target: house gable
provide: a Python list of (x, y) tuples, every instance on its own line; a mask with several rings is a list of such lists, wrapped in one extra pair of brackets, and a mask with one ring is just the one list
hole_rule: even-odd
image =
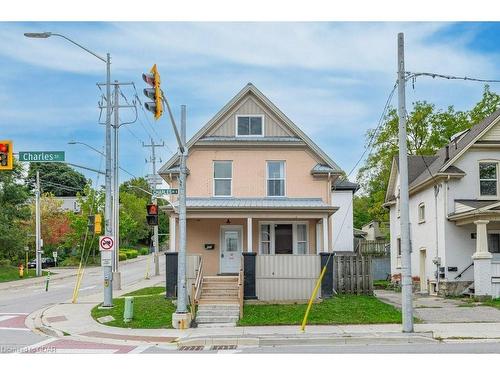
[(276, 118), (268, 108), (256, 97), (249, 92), (249, 93), (245, 95), (237, 105), (229, 112), (210, 130), (206, 134), (202, 139), (206, 137), (236, 137), (236, 130), (237, 116), (244, 115), (259, 115), (263, 116), (264, 132), (264, 137), (293, 137), (294, 135), (283, 122)]
[[(256, 138), (260, 141), (268, 141), (285, 143), (291, 145), (301, 142), (316, 157), (319, 164), (328, 168), (328, 173), (340, 174), (342, 171), (334, 161), (330, 158), (298, 127), (250, 82), (237, 94), (204, 126), (187, 142), (187, 150), (203, 143), (207, 140), (218, 142), (236, 141), (255, 142)], [(235, 137), (236, 127), (236, 117), (240, 114), (261, 114), (265, 115), (264, 124), (264, 136), (258, 137)], [(178, 164), (178, 155), (173, 155), (159, 171), (160, 174), (165, 174), (170, 172), (174, 166)], [(250, 113), (254, 111), (258, 113)]]

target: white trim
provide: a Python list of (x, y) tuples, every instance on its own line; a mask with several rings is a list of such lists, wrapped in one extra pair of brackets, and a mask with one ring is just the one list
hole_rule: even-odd
[(323, 243), (322, 241), (323, 248), (323, 252), (329, 252), (329, 235), (328, 226), (328, 216), (325, 216), (322, 220), (322, 227)]
[[(213, 160), (212, 163), (213, 164), (212, 169), (213, 173), (212, 174), (213, 185), (212, 196), (215, 197), (232, 197), (233, 195), (233, 186), (232, 182), (233, 180), (234, 170), (233, 161), (231, 160)], [(215, 163), (218, 162), (231, 163), (231, 178), (216, 178), (215, 175)], [(215, 192), (215, 183), (216, 179), (219, 180), (230, 180), (230, 195), (216, 195)]]
[[(265, 189), (266, 193), (266, 197), (286, 197), (287, 195), (287, 187), (286, 180), (287, 172), (286, 174), (287, 165), (286, 160), (266, 160), (266, 164), (265, 168), (266, 170)], [(277, 178), (271, 179), (274, 180), (283, 180), (284, 182), (284, 190), (283, 195), (276, 195), (270, 196), (269, 193), (268, 188), (269, 174), (269, 170), (268, 166), (270, 162), (278, 162), (283, 163), (283, 178), (275, 179)]]
[[(500, 186), (499, 185), (499, 160), (491, 159), (483, 159), (477, 161), (478, 169), (478, 200), (487, 200), (498, 199)], [(496, 165), (496, 190), (497, 194), (495, 195), (482, 195), (481, 192), (481, 185), (480, 170), (481, 164), (487, 164), (487, 163)], [(483, 181), (494, 181), (491, 179), (483, 179)]]
[[(309, 224), (309, 221), (272, 221), (267, 220), (263, 221), (258, 221), (258, 239), (259, 243), (258, 250), (258, 255), (262, 254), (261, 227), (263, 225), (270, 225), (270, 251), (269, 255), (275, 255), (275, 225), (283, 224), (288, 225), (292, 224), (292, 255), (305, 255), (310, 254)], [(306, 225), (306, 254), (297, 254), (297, 225)]]
[(252, 252), (253, 250), (253, 224), (252, 217), (248, 217), (247, 220), (247, 252)]
[[(265, 115), (261, 114), (243, 114), (239, 115), (235, 115), (235, 136), (238, 137), (264, 137), (265, 135)], [(241, 117), (260, 117), (261, 119), (261, 128), (262, 132), (259, 136), (259, 134), (255, 134), (241, 135), (238, 132), (238, 119)], [(249, 123), (249, 133), (251, 132), (250, 121)]]
[(229, 230), (238, 231), (239, 233), (239, 244), (240, 256), (242, 255), (243, 251), (243, 225), (221, 225), (220, 228), (220, 235), (219, 258), (219, 273), (223, 273), (221, 268), (222, 266), (222, 260), (221, 256), (223, 252), (224, 241), (224, 237), (223, 235), (225, 230)]

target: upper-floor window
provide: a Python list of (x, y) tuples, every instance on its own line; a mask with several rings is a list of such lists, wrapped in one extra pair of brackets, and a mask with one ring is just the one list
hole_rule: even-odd
[(267, 196), (285, 196), (285, 161), (267, 161)]
[(257, 115), (259, 116), (236, 116), (237, 123), (236, 124), (236, 136), (263, 136), (263, 116)]
[(418, 207), (418, 219), (419, 223), (425, 222), (425, 205), (424, 203), (420, 203)]
[(479, 167), (480, 196), (497, 196), (498, 182), (498, 172), (497, 174), (498, 164), (495, 162), (480, 162)]
[(214, 161), (214, 196), (232, 196), (232, 161)]

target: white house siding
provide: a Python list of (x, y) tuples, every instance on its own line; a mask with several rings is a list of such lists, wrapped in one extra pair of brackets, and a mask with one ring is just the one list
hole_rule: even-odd
[(339, 210), (333, 214), (331, 222), (332, 238), (334, 242), (333, 247), (333, 251), (353, 251), (353, 207), (352, 203), (353, 195), (353, 191), (332, 191), (332, 205), (339, 207)]

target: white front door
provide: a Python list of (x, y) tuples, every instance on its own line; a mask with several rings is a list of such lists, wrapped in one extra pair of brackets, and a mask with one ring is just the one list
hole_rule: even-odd
[(242, 248), (242, 226), (223, 226), (221, 230), (221, 246), (220, 273), (238, 273), (240, 269)]

